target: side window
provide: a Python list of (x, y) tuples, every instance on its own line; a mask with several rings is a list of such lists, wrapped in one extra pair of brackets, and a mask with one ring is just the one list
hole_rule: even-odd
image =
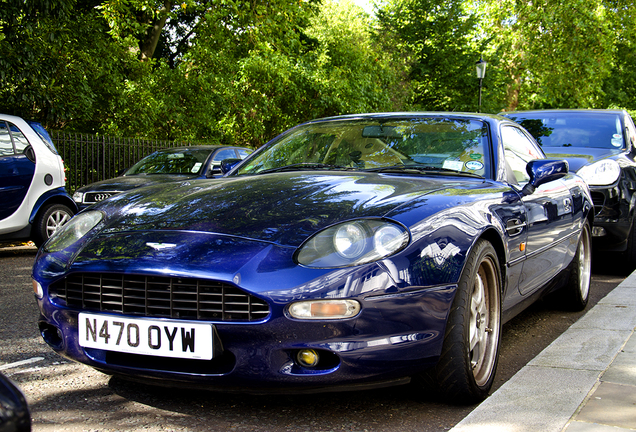
[(543, 155), (521, 130), (513, 126), (504, 126), (502, 129), (502, 137), (507, 165), (507, 169), (511, 169), (517, 182), (521, 184), (529, 182), (529, 176), (526, 170), (526, 166), (529, 161), (536, 159), (542, 159)]
[(13, 145), (9, 131), (5, 122), (0, 122), (0, 157), (5, 156), (9, 156), (14, 155), (14, 150)]
[(23, 153), (25, 148), (30, 144), (18, 127), (11, 123), (8, 123), (15, 146), (16, 153), (21, 154)]
[(223, 149), (216, 153), (212, 161), (219, 162), (225, 159), (236, 158), (236, 154), (234, 150), (235, 149)]

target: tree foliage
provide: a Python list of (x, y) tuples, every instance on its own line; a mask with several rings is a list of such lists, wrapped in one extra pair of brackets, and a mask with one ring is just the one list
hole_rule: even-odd
[(474, 66), (482, 51), (484, 42), (476, 37), (478, 21), (477, 15), (465, 6), (466, 2), (455, 0), (391, 0), (378, 12), (381, 34), (390, 35), (388, 41), (402, 52), (402, 56), (409, 66), (409, 81), (413, 88), (413, 104), (421, 109), (430, 110), (467, 111), (476, 110), (478, 101), (477, 83)]
[(379, 4), (373, 17), (347, 0), (124, 0), (0, 0), (0, 111), (37, 119), (54, 128), (162, 139), (195, 140), (246, 145), (256, 147), (292, 125), (314, 118), (348, 113), (415, 109), (426, 110), (476, 111), (480, 84), (475, 75), (475, 62), (482, 56), (489, 64), (483, 84), (482, 112), (531, 108), (635, 107), (636, 103), (636, 0), (387, 0)]
[(519, 108), (594, 107), (601, 103), (603, 81), (609, 77), (614, 57), (615, 39), (607, 9), (601, 0), (534, 0), (530, 2), (517, 0), (492, 0), (485, 6), (488, 32), (493, 35), (493, 56), (499, 61), (495, 64), (505, 75), (506, 87), (502, 108), (510, 110)]

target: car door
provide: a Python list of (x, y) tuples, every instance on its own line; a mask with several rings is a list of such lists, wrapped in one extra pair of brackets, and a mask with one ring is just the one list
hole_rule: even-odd
[[(522, 198), (526, 210), (528, 234), (525, 249), (526, 258), (524, 262), (518, 287), (521, 295), (527, 295), (544, 285), (556, 275), (565, 265), (568, 243), (568, 237), (571, 232), (573, 223), (572, 196), (566, 182), (562, 180), (554, 180), (538, 187), (533, 193)], [(502, 137), (507, 165), (513, 172), (516, 180), (521, 187), (529, 181), (529, 176), (526, 170), (527, 163), (532, 160), (546, 158), (532, 139), (521, 129), (512, 125), (502, 126)]]
[(25, 152), (29, 144), (26, 138), (18, 128), (11, 123), (0, 120), (0, 194), (3, 202), (0, 208), (0, 220), (5, 219), (15, 213), (25, 199), (31, 185), (35, 171), (35, 164), (34, 157), (29, 158)]

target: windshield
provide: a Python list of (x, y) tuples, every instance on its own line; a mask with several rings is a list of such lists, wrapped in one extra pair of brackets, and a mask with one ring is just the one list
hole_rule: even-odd
[(624, 137), (620, 117), (617, 113), (604, 113), (586, 112), (576, 113), (535, 112), (531, 113), (511, 113), (507, 116), (521, 125), (534, 136), (538, 143), (544, 147), (582, 147), (619, 149), (624, 147)]
[(450, 171), (482, 176), (489, 172), (488, 137), (486, 125), (482, 121), (474, 120), (435, 117), (431, 118), (383, 119), (379, 121), (366, 119), (324, 121), (300, 126), (286, 133), (238, 169), (237, 174), (253, 174), (282, 170), (321, 169), (380, 171), (410, 171), (421, 170), (444, 172)]
[(201, 173), (202, 168), (206, 161), (212, 150), (208, 149), (172, 149), (158, 151), (147, 156), (138, 162), (125, 172), (125, 175), (162, 174), (180, 174), (197, 175)]

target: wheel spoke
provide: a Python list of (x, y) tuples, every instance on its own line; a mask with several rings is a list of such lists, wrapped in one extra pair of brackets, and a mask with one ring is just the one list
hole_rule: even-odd
[(47, 222), (46, 228), (48, 237), (49, 237), (70, 219), (69, 215), (64, 212), (59, 211), (50, 215), (50, 216)]
[(475, 277), (475, 282), (473, 291), (471, 296), (471, 300), (469, 348), (471, 355), (471, 365), (473, 369), (478, 367), (482, 360), (484, 354), (485, 320), (487, 317), (487, 309), (485, 293), (485, 286), (481, 274), (478, 272)]

